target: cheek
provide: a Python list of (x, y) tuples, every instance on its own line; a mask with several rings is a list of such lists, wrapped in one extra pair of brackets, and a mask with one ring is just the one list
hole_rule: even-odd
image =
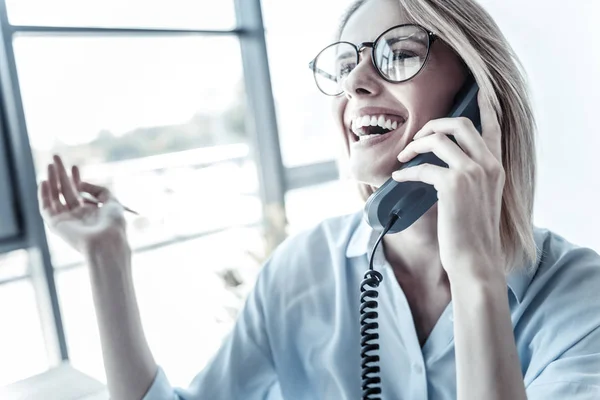
[(466, 77), (459, 60), (446, 47), (438, 47), (431, 55), (425, 68), (413, 79), (409, 83), (407, 87), (407, 105), (416, 125), (421, 125), (432, 119), (445, 117), (452, 105), (455, 96), (462, 85)]
[(340, 138), (342, 145), (344, 149), (344, 152), (348, 157), (349, 153), (349, 144), (348, 139), (343, 122), (344, 120), (344, 115), (347, 103), (347, 98), (344, 96), (333, 97), (330, 104), (330, 108), (337, 132), (337, 137)]
[(335, 118), (338, 119), (343, 115), (343, 112), (348, 101), (344, 99), (346, 98), (342, 96), (335, 96), (337, 97), (332, 97), (330, 104), (331, 108), (331, 110)]
[(344, 117), (344, 112), (346, 107), (347, 101), (346, 97), (341, 96), (337, 96), (339, 97), (334, 97), (331, 101), (331, 113), (337, 128), (342, 132), (344, 131), (343, 123)]

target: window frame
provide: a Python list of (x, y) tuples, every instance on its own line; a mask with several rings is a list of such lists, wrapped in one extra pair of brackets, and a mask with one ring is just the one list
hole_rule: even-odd
[[(3, 229), (8, 228), (8, 236), (0, 232), (0, 253), (24, 248), (29, 251), (29, 273), (20, 277), (0, 280), (0, 285), (22, 279), (31, 279), (34, 285), (38, 308), (45, 337), (49, 366), (58, 366), (70, 360), (54, 277), (55, 271), (52, 264), (43, 221), (39, 213), (35, 167), (28, 135), (21, 96), (13, 46), (14, 35), (65, 36), (187, 36), (191, 35), (210, 36), (234, 36), (239, 38), (248, 108), (248, 128), (251, 139), (252, 157), (256, 164), (263, 211), (262, 223), (268, 249), (272, 249), (285, 239), (286, 231), (285, 193), (290, 190), (334, 180), (340, 177), (334, 160), (295, 167), (285, 167), (282, 160), (270, 75), (261, 6), (260, 0), (235, 0), (236, 28), (228, 30), (174, 29), (73, 27), (20, 25), (13, 25), (9, 23), (5, 0), (0, 0), (0, 184), (6, 184), (7, 199), (0, 198), (0, 217), (8, 216)], [(82, 263), (70, 267), (82, 267)]]

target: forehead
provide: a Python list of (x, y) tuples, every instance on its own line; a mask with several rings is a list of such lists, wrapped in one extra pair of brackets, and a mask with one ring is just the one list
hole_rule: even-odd
[(384, 31), (393, 26), (411, 22), (406, 16), (404, 12), (401, 8), (397, 0), (369, 0), (358, 9), (349, 19), (342, 32), (340, 40), (357, 44), (362, 42), (373, 41)]

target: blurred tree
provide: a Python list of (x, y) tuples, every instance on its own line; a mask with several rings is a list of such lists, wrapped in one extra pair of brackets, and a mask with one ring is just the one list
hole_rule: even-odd
[(237, 137), (245, 141), (248, 137), (246, 126), (246, 116), (247, 111), (246, 100), (246, 95), (243, 80), (240, 79), (235, 87), (235, 99), (233, 102), (231, 107), (224, 112), (224, 119), (228, 130)]
[(245, 118), (246, 114), (245, 94), (242, 81), (236, 86), (236, 96), (230, 107), (221, 114), (206, 114), (201, 112), (195, 113), (186, 123), (170, 125), (138, 128), (118, 136), (106, 129), (100, 131), (94, 140), (90, 142), (73, 146), (68, 146), (56, 140), (52, 148), (52, 152), (69, 155), (69, 159), (81, 165), (98, 161), (118, 161), (192, 149), (202, 147), (231, 144), (245, 142), (247, 138)]

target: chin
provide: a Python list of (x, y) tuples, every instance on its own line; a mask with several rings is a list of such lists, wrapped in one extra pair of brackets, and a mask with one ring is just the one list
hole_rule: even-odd
[(375, 171), (371, 171), (363, 169), (357, 170), (351, 167), (351, 177), (358, 183), (366, 184), (375, 188), (378, 188), (384, 184), (391, 176), (391, 172), (387, 173), (380, 173)]
[(362, 183), (377, 188), (384, 184), (391, 176), (393, 172), (399, 168), (398, 161), (385, 163), (379, 162), (368, 162), (371, 160), (360, 160), (350, 158), (350, 173), (352, 178), (359, 183)]

